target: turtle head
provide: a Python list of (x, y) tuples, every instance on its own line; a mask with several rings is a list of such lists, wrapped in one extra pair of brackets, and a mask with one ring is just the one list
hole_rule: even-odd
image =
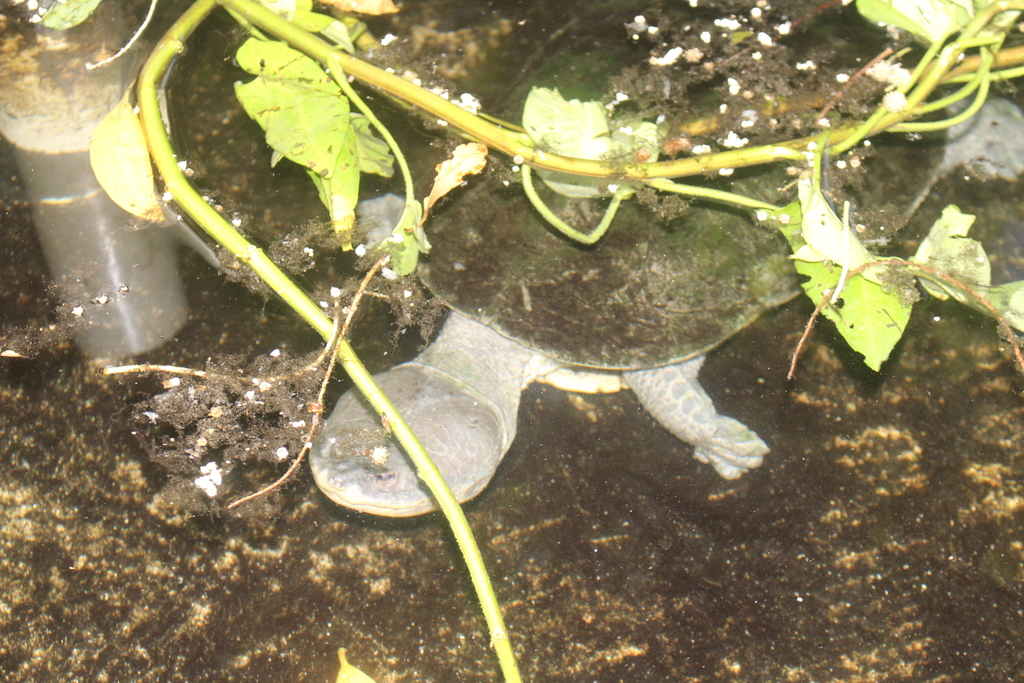
[(334, 502), (361, 512), (389, 516), (409, 516), (430, 511), (432, 502), (420, 488), (416, 474), (400, 450), (381, 431), (342, 426), (323, 436), (316, 448), (319, 457), (313, 459), (313, 473), (318, 486)]
[[(441, 371), (414, 362), (396, 367), (374, 378), (408, 422), (460, 502), (470, 499), (479, 493), (491, 479), (510, 442), (514, 427), (505, 424), (504, 413), (488, 399)], [(356, 391), (350, 391), (340, 399), (311, 452), (311, 466), (317, 485), (334, 502), (361, 512), (385, 516), (402, 517), (427, 513), (438, 508), (393, 436), (383, 428), (380, 418)]]

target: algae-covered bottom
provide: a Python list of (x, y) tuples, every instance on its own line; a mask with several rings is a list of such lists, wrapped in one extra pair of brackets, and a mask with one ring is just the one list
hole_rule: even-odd
[[(773, 448), (762, 469), (726, 484), (690, 457), (690, 450), (654, 424), (630, 394), (577, 396), (535, 386), (524, 398), (519, 436), (492, 486), (466, 508), (498, 592), (525, 678), (538, 681), (689, 680), (767, 681), (1014, 680), (1024, 668), (1024, 523), (1022, 382), (1000, 353), (989, 321), (932, 303), (921, 306), (896, 359), (876, 378), (860, 372), (822, 324), (805, 351), (793, 383), (784, 380), (789, 358), (811, 306), (799, 300), (762, 319), (711, 355), (702, 378), (721, 410), (747, 421)], [(0, 483), (0, 665), (8, 681), (334, 681), (337, 647), (378, 681), (484, 681), (498, 678), (480, 615), (453, 542), (436, 516), (402, 523), (345, 513), (317, 492), (305, 472), (275, 503), (278, 514), (261, 518), (187, 517), (158, 496), (167, 476), (140, 447), (128, 406), (143, 390), (102, 379), (71, 351), (0, 362), (0, 430), (4, 434)], [(194, 318), (182, 335), (152, 359), (180, 360), (247, 343), (268, 349), (290, 334), (286, 314), (213, 277), (197, 259), (187, 260)], [(28, 209), (4, 192), (1, 303), (4, 321), (29, 326), (47, 315), (42, 262), (28, 229)]]
[[(904, 342), (877, 377), (863, 369), (822, 320), (809, 340), (792, 383), (784, 380), (792, 353), (813, 307), (801, 298), (762, 318), (710, 355), (701, 378), (719, 409), (754, 428), (773, 449), (762, 467), (736, 482), (723, 482), (644, 412), (630, 393), (587, 397), (534, 386), (524, 396), (518, 437), (490, 488), (465, 507), (498, 594), (525, 679), (533, 681), (1019, 681), (1024, 651), (1024, 382), (1000, 352), (991, 321), (933, 301), (918, 306)], [(0, 358), (0, 668), (9, 682), (254, 681), (335, 681), (338, 647), (377, 681), (491, 681), (499, 678), (482, 620), (454, 542), (437, 516), (398, 522), (348, 513), (320, 495), (305, 469), (280, 495), (242, 517), (185, 514), (179, 504), (186, 489), (206, 460), (144, 449), (157, 427), (132, 419), (132, 407), (162, 389), (160, 379), (106, 380), (69, 348), (47, 348), (31, 358)], [(233, 71), (184, 99), (186, 116), (211, 133), (184, 152), (198, 179), (211, 178), (216, 197), (270, 242), (305, 223), (318, 206), (304, 178), (279, 165), (271, 182), (261, 175), (271, 155), (233, 127), (257, 128), (211, 107), (211, 100), (229, 107)], [(300, 357), (319, 342), (278, 303), (261, 301), (189, 256), (184, 263), (193, 318), (179, 336), (144, 360), (203, 367), (207, 357), (228, 354), (266, 355), (275, 347)], [(0, 327), (21, 339), (53, 318), (44, 267), (5, 149), (0, 152)], [(985, 246), (1013, 246), (1021, 212), (1017, 187), (1001, 181), (964, 189), (951, 178), (933, 192), (978, 217)], [(352, 334), (377, 371), (396, 355), (390, 327), (359, 321)], [(224, 484), (232, 496), (271, 482), (284, 464), (241, 462)], [(334, 285), (342, 273), (318, 253), (318, 284)], [(942, 208), (939, 199), (923, 205), (916, 224), (921, 234)], [(516, 45), (532, 54), (540, 43), (531, 32)], [(271, 461), (281, 443), (255, 443)], [(223, 43), (214, 36), (181, 60)], [(917, 193), (909, 180), (888, 193)], [(994, 252), (993, 263), (1012, 264), (1010, 257)], [(565, 22), (547, 17), (551, 35)], [(444, 39), (443, 26), (424, 40)], [(287, 211), (264, 204), (289, 201)], [(59, 339), (61, 328), (39, 339)]]

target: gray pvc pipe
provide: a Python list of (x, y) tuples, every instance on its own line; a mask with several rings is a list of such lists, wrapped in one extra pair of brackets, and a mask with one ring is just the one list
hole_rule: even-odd
[(177, 256), (171, 228), (144, 224), (114, 204), (99, 186), (90, 166), (88, 150), (91, 134), (101, 119), (117, 102), (134, 77), (138, 59), (126, 56), (98, 69), (85, 69), (86, 64), (126, 41), (132, 30), (119, 3), (107, 2), (84, 24), (62, 32), (34, 26), (4, 32), (4, 53), (17, 55), (0, 63), (0, 131), (16, 148), (20, 174), (32, 206), (33, 218), (50, 270), (62, 298), (77, 317), (75, 340), (85, 354), (108, 361), (150, 350), (172, 336), (188, 317), (183, 288), (177, 269)]
[(139, 221), (112, 202), (99, 186), (92, 172), (88, 152), (45, 154), (17, 150), (19, 169), (31, 203), (34, 223), (52, 275), (63, 299), (76, 316), (75, 340), (86, 355), (110, 360), (154, 349), (173, 335), (188, 317), (182, 284), (177, 270), (177, 250), (173, 233), (166, 227), (133, 228)]

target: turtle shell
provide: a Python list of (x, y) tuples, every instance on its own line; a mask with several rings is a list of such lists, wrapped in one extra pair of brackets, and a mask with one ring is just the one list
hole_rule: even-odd
[[(773, 228), (757, 224), (751, 211), (703, 201), (693, 203), (677, 218), (668, 221), (633, 198), (623, 203), (609, 231), (595, 246), (582, 246), (554, 232), (526, 200), (520, 187), (508, 187), (493, 178), (478, 178), (474, 185), (426, 223), (433, 248), (421, 266), (420, 275), (433, 293), (464, 314), (481, 321), (503, 335), (565, 363), (608, 369), (641, 369), (672, 363), (706, 352), (754, 320), (759, 314), (794, 297), (800, 288), (784, 240)], [(777, 169), (729, 185), (733, 191), (771, 201), (779, 201), (778, 184), (784, 181)], [(582, 224), (595, 225), (607, 200), (560, 200), (559, 214), (582, 219)], [(553, 209), (557, 197), (547, 192)]]

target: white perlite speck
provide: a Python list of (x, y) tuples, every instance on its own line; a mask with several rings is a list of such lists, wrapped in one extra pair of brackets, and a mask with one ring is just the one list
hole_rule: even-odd
[(481, 107), (480, 101), (473, 95), (469, 93), (463, 93), (455, 103), (461, 108), (474, 115), (478, 113)]
[(210, 462), (200, 467), (200, 471), (202, 475), (194, 480), (194, 484), (203, 491), (211, 498), (216, 496), (218, 488), (222, 483), (222, 471), (218, 466), (216, 462)]
[(739, 148), (744, 146), (750, 141), (746, 138), (742, 138), (733, 131), (730, 131), (724, 139), (719, 140), (720, 144), (727, 148)]
[(900, 64), (882, 61), (874, 64), (866, 71), (866, 75), (875, 80), (886, 84), (892, 87), (900, 89), (908, 87), (912, 81), (912, 74)]
[(653, 66), (668, 66), (676, 63), (683, 54), (683, 47), (672, 47), (663, 57), (651, 57), (648, 62)]
[(907, 106), (907, 99), (905, 95), (898, 91), (892, 91), (887, 93), (883, 96), (882, 103), (883, 107), (888, 111), (892, 113), (899, 113), (905, 110)]

